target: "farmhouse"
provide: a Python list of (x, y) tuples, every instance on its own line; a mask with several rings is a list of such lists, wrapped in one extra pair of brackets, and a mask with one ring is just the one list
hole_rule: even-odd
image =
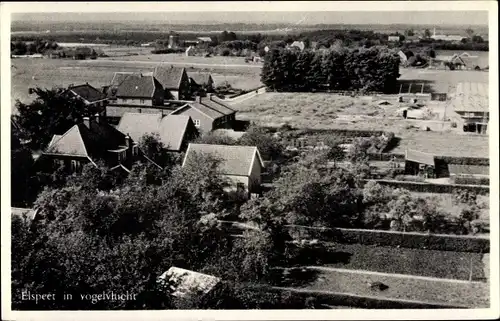
[(192, 296), (201, 296), (202, 298), (208, 295), (212, 292), (216, 292), (218, 287), (221, 283), (221, 279), (217, 277), (197, 272), (176, 267), (171, 267), (159, 277), (157, 281), (160, 287), (169, 292), (173, 296), (177, 298), (184, 298)]
[(188, 147), (186, 153), (182, 166), (184, 166), (191, 161), (194, 153), (208, 154), (221, 159), (220, 170), (222, 175), (228, 178), (233, 185), (228, 188), (228, 191), (236, 190), (248, 193), (260, 193), (261, 173), (264, 166), (260, 153), (256, 146), (240, 146), (222, 145), (200, 144), (195, 144), (191, 143)]
[(54, 135), (48, 146), (37, 160), (38, 166), (44, 170), (49, 170), (56, 169), (61, 166), (68, 172), (79, 172), (85, 164), (90, 163), (96, 166), (98, 161), (102, 161), (108, 166), (113, 169), (118, 169), (128, 172), (134, 162), (139, 160), (152, 162), (139, 149), (136, 143), (132, 140), (130, 136), (126, 135), (107, 123), (104, 118), (97, 115), (93, 117), (85, 117), (82, 123), (77, 124), (72, 127), (62, 135)]
[(457, 84), (455, 96), (451, 102), (455, 112), (461, 117), (463, 129), (464, 132), (476, 132), (478, 133), (487, 134), (489, 118), (488, 89), (488, 85), (485, 83), (462, 82)]
[(198, 131), (190, 117), (186, 115), (173, 115), (163, 116), (162, 113), (151, 114), (143, 113), (125, 113), (118, 124), (117, 129), (122, 132), (129, 134), (134, 141), (139, 142), (143, 135), (155, 133), (159, 136), (160, 140), (168, 151), (179, 152), (183, 151), (187, 148), (188, 142), (194, 139), (198, 136)]
[(199, 89), (203, 89), (204, 91), (208, 93), (213, 92), (214, 88), (214, 82), (212, 77), (210, 73), (198, 72), (191, 72), (187, 75), (189, 76), (191, 90), (194, 92), (194, 91), (198, 91)]
[(449, 164), (448, 167), (451, 179), (453, 183), (458, 184), (468, 184), (489, 185), (489, 166), (465, 165)]
[(163, 105), (164, 99), (164, 90), (161, 84), (152, 76), (146, 76), (141, 74), (140, 76), (132, 75), (127, 76), (117, 87), (114, 96), (116, 96), (116, 104), (129, 105), (152, 106)]
[(165, 91), (165, 100), (182, 100), (189, 99), (190, 95), (190, 83), (189, 78), (184, 67), (175, 67), (172, 65), (168, 66), (157, 66), (154, 71), (153, 75), (163, 87)]
[(74, 86), (70, 85), (66, 91), (66, 95), (76, 98), (80, 99), (90, 108), (92, 108), (93, 113), (101, 113), (105, 112), (105, 108), (108, 102), (106, 95), (94, 87), (87, 83), (85, 84)]
[(434, 177), (435, 173), (436, 165), (434, 155), (414, 150), (407, 149), (405, 155), (405, 174), (410, 175), (422, 175), (426, 177)]
[(203, 97), (197, 96), (195, 101), (187, 103), (172, 112), (172, 115), (187, 115), (192, 118), (196, 127), (203, 133), (209, 132), (213, 130), (221, 128), (230, 129), (234, 126), (236, 111), (223, 104), (223, 103), (211, 94), (207, 97)]

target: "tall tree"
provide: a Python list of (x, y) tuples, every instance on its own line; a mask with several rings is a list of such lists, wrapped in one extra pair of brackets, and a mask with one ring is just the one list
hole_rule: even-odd
[(16, 102), (16, 107), (18, 114), (14, 116), (14, 120), (18, 123), (24, 136), (30, 141), (29, 146), (34, 149), (44, 148), (49, 142), (55, 134), (61, 135), (76, 123), (81, 122), (84, 116), (89, 116), (90, 111), (83, 101), (72, 96), (64, 95), (65, 89), (60, 88), (50, 89), (42, 89), (37, 87), (33, 91), (36, 96), (35, 100), (29, 104), (25, 104), (19, 101)]

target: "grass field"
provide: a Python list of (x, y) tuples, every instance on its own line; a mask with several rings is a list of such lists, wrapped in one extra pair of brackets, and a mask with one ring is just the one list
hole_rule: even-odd
[[(478, 308), (484, 308), (489, 306), (489, 286), (485, 283), (470, 283), (462, 282), (458, 283), (414, 278), (404, 278), (388, 275), (375, 275), (359, 273), (352, 273), (330, 270), (318, 270), (314, 269), (309, 273), (314, 275), (314, 280), (300, 286), (298, 288), (310, 290), (327, 291), (346, 293), (373, 297), (412, 300), (434, 303), (452, 304), (461, 305)], [(374, 291), (368, 286), (372, 282), (381, 282), (389, 287), (384, 291)]]
[(337, 268), (356, 270), (357, 269), (378, 272), (404, 274), (441, 278), (467, 280), (469, 278), (470, 266), (470, 259), (473, 263), (473, 280), (483, 280), (485, 276), (483, 271), (482, 254), (474, 253), (428, 250), (363, 245), (359, 244), (348, 244), (328, 243), (329, 253), (328, 257), (331, 257), (331, 262), (325, 262), (325, 266)]
[[(90, 60), (81, 61), (52, 59), (38, 59), (20, 58), (22, 59), (11, 59), (11, 99), (13, 108), (16, 98), (24, 102), (29, 102), (34, 98), (28, 94), (28, 88), (38, 86), (46, 88), (51, 88), (57, 86), (67, 86), (71, 84), (79, 84), (87, 82), (97, 88), (110, 83), (114, 72), (121, 71), (151, 72), (158, 62), (130, 63), (123, 63), (112, 61), (99, 62)], [(215, 85), (222, 84), (225, 80), (235, 88), (247, 90), (253, 89), (261, 85), (258, 73), (233, 68), (213, 67), (187, 67), (187, 71), (193, 70), (199, 70), (211, 72), (215, 81)]]

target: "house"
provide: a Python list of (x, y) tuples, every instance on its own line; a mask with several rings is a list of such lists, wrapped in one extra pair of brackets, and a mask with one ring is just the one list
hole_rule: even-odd
[(423, 175), (427, 177), (434, 177), (436, 170), (436, 164), (434, 155), (427, 153), (419, 151), (407, 149), (405, 153), (405, 174), (410, 175)]
[(222, 288), (222, 280), (219, 278), (214, 276), (180, 268), (173, 266), (157, 278), (157, 283), (161, 290), (166, 292), (178, 299), (182, 299), (195, 297), (203, 302), (210, 301), (212, 298), (217, 299), (217, 294)]
[(107, 95), (108, 100), (116, 101), (116, 93), (117, 89), (120, 85), (127, 77), (132, 76), (140, 77), (142, 74), (139, 72), (115, 72), (111, 81), (109, 85), (105, 86), (102, 87), (102, 92)]
[(48, 146), (37, 160), (37, 166), (44, 170), (52, 170), (62, 166), (68, 172), (76, 172), (80, 171), (84, 165), (90, 163), (96, 166), (98, 161), (102, 161), (112, 169), (116, 169), (129, 172), (133, 164), (138, 161), (150, 162), (157, 166), (142, 153), (135, 142), (127, 135), (121, 132), (105, 121), (104, 117), (97, 115), (93, 117), (85, 117), (82, 122), (73, 126), (62, 135), (54, 135)]
[(88, 58), (95, 59), (97, 55), (95, 51), (92, 48), (88, 47), (77, 47), (75, 48), (67, 48), (63, 49), (65, 57), (69, 57), (75, 60), (84, 60)]
[(302, 52), (305, 48), (305, 43), (302, 41), (295, 41), (288, 47), (293, 48), (297, 48), (301, 50)]
[(228, 187), (228, 191), (236, 190), (243, 191), (247, 193), (260, 193), (261, 177), (261, 173), (264, 167), (264, 163), (256, 146), (239, 146), (223, 145), (197, 144), (189, 143), (182, 166), (184, 166), (192, 160), (192, 155), (196, 153), (208, 154), (221, 159), (220, 168), (221, 174), (228, 178), (232, 186)]
[(485, 185), (489, 185), (489, 166), (468, 165), (450, 164), (448, 166), (451, 181), (455, 184), (470, 184)]
[(116, 87), (116, 91), (114, 95), (116, 99), (115, 103), (123, 105), (157, 106), (162, 106), (164, 102), (164, 89), (160, 82), (154, 77), (141, 74), (139, 75), (129, 75)]
[(198, 44), (199, 43), (211, 43), (212, 41), (213, 40), (209, 37), (197, 37)]
[(187, 115), (191, 117), (195, 125), (203, 134), (219, 128), (231, 129), (234, 125), (236, 111), (224, 104), (217, 98), (210, 94), (206, 97), (197, 96), (195, 101), (189, 102), (182, 106), (172, 112), (173, 115)]
[(190, 82), (190, 85), (192, 92), (198, 91), (201, 89), (206, 92), (208, 93), (213, 92), (214, 88), (214, 82), (212, 77), (210, 73), (198, 72), (191, 72), (188, 74)]
[(488, 132), (489, 113), (488, 90), (488, 83), (461, 82), (457, 84), (456, 91), (451, 103), (456, 114), (460, 116), (462, 124), (461, 124), (464, 132), (475, 132), (485, 134)]
[(106, 106), (108, 102), (106, 95), (94, 87), (87, 83), (81, 85), (73, 86), (75, 85), (70, 85), (65, 93), (67, 95), (74, 98), (81, 99), (92, 111), (92, 113), (98, 113), (102, 114), (106, 110)]
[(11, 207), (11, 213), (13, 217), (15, 216), (20, 218), (23, 219), (28, 219), (29, 221), (33, 221), (39, 217), (38, 213), (38, 209), (26, 208)]
[(146, 134), (156, 133), (167, 150), (175, 152), (185, 151), (189, 142), (198, 137), (198, 131), (190, 117), (186, 115), (173, 115), (163, 116), (162, 113), (151, 114), (145, 113), (125, 113), (121, 119), (117, 127), (118, 130), (129, 135), (134, 141), (139, 142), (142, 136)]
[(393, 36), (395, 35), (392, 35), (388, 36), (388, 41), (391, 42), (399, 42), (401, 38), (400, 37), (399, 35)]
[(189, 78), (184, 67), (174, 67), (173, 65), (167, 66), (160, 65), (155, 68), (153, 75), (159, 82), (163, 87), (165, 91), (165, 100), (185, 100), (190, 98), (191, 91)]

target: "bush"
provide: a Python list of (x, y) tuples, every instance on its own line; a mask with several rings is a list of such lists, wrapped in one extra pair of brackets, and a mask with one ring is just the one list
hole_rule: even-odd
[(179, 53), (183, 53), (184, 51), (184, 49), (177, 48), (179, 49), (171, 48), (162, 48), (160, 49), (155, 49), (150, 52), (153, 54), (164, 54)]
[(400, 175), (399, 175), (398, 174), (395, 178), (395, 180), (399, 181), (414, 182), (425, 182), (425, 178), (421, 176)]

